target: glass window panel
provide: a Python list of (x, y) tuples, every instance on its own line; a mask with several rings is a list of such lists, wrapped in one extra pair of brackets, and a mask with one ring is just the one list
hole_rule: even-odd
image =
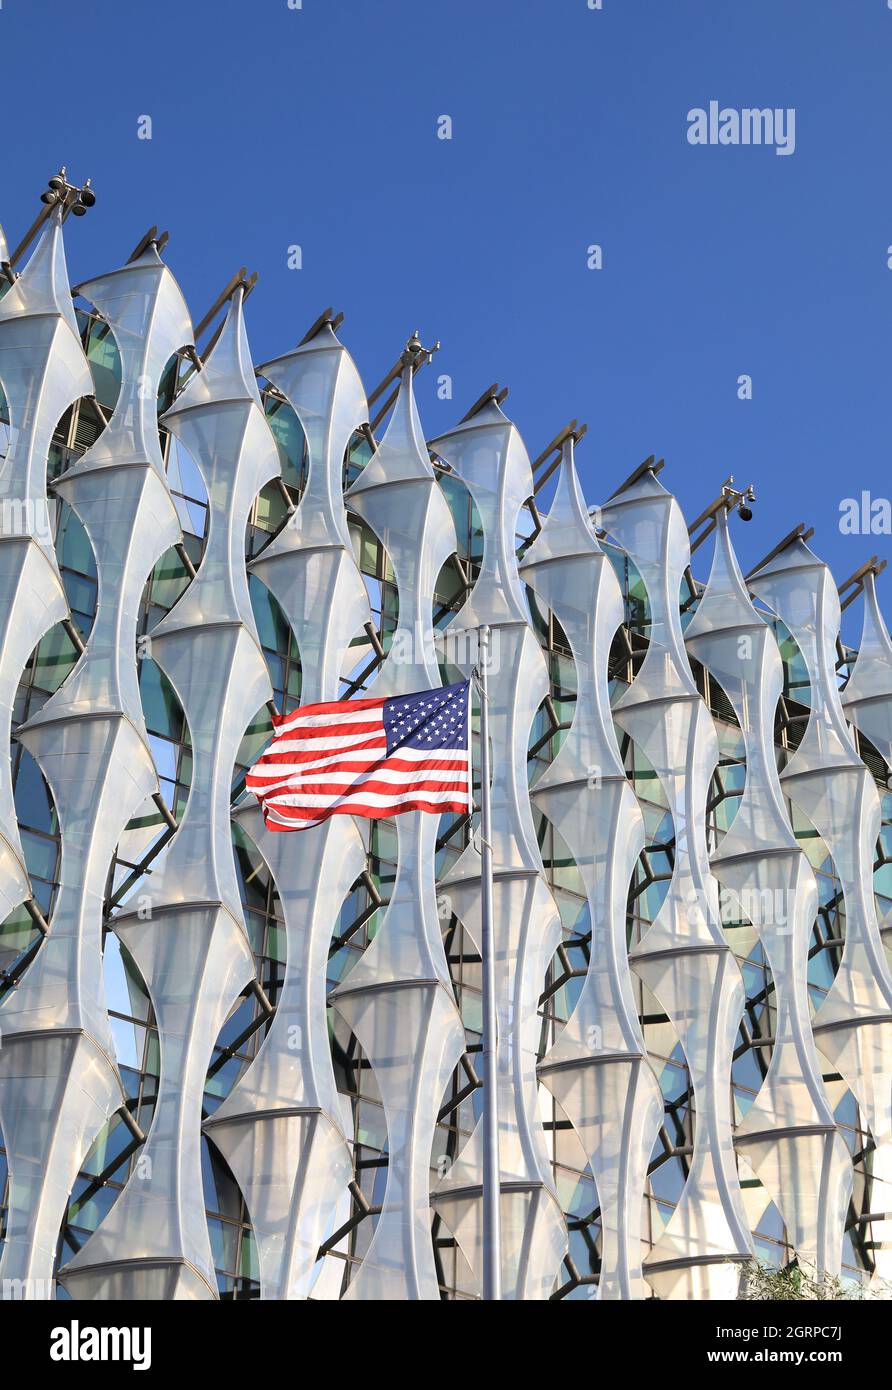
[(114, 409), (119, 394), (121, 381), (121, 361), (113, 333), (106, 322), (93, 318), (85, 348), (86, 354), (94, 381), (96, 396), (100, 403), (108, 409)]
[(27, 867), (30, 873), (44, 879), (52, 879), (55, 875), (59, 849), (57, 841), (41, 837), (27, 830), (22, 830), (21, 837)]
[(62, 505), (56, 543), (56, 550), (60, 565), (73, 570), (81, 574), (95, 578), (96, 568), (92, 548), (86, 531), (77, 515), (66, 503)]
[(159, 757), (158, 769), (172, 779), (177, 774), (173, 753), (166, 750), (164, 740), (179, 741), (184, 735), (184, 717), (182, 708), (169, 681), (155, 661), (146, 655), (139, 663), (139, 679), (141, 699), (147, 727), (151, 735), (161, 735), (160, 739), (152, 738), (152, 747)]
[(49, 791), (38, 765), (26, 748), (22, 747), (20, 754), (15, 784), (15, 800), (16, 814), (20, 824), (50, 834), (56, 833), (56, 820)]

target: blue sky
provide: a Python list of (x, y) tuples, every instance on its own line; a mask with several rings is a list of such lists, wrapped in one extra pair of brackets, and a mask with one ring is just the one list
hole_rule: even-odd
[[(155, 0), (150, 8), (109, 0), (5, 0), (0, 14), (0, 118), (5, 135), (1, 219), (13, 243), (34, 214), (45, 177), (64, 160), (75, 178), (93, 177), (99, 201), (86, 220), (68, 223), (69, 267), (75, 281), (119, 264), (152, 222), (172, 232), (167, 254), (197, 320), (241, 263), (261, 275), (247, 311), (255, 361), (286, 351), (328, 303), (346, 312), (342, 335), (371, 389), (415, 327), (444, 348), (418, 379), (419, 408), (429, 437), (446, 430), (492, 380), (511, 387), (507, 405), (533, 456), (574, 415), (590, 427), (577, 455), (586, 495), (596, 503), (652, 451), (668, 460), (662, 477), (692, 519), (730, 474), (758, 489), (755, 520), (734, 532), (743, 563), (752, 564), (800, 519), (817, 527), (813, 543), (841, 580), (872, 553), (892, 553), (889, 536), (840, 534), (840, 501), (855, 494), (890, 495), (888, 327), (892, 321), (890, 138), (892, 131), (892, 11), (883, 0), (607, 0), (599, 12), (582, 0), (307, 0), (295, 11), (283, 0)], [(767, 147), (694, 147), (687, 142), (687, 112), (714, 99), (723, 106), (796, 108), (796, 149), (788, 158)], [(436, 372), (453, 376), (453, 400), (436, 399)], [(603, 246), (603, 270), (586, 268), (591, 243)], [(138, 117), (152, 115), (152, 140), (137, 140)], [(752, 376), (753, 400), (738, 400), (739, 375)], [(437, 118), (451, 115), (453, 139), (437, 139)], [(286, 267), (291, 244), (302, 247), (303, 270)], [(857, 636), (857, 604), (847, 616), (847, 636)]]

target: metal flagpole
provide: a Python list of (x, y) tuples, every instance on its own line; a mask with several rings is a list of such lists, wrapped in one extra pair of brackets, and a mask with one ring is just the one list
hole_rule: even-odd
[(483, 1299), (493, 1301), (501, 1300), (500, 1237), (500, 1171), (497, 1080), (497, 1023), (494, 980), (494, 956), (492, 934), (493, 875), (490, 830), (490, 765), (487, 670), (490, 656), (490, 627), (485, 625), (479, 628), (477, 678), (480, 699), (481, 911), (481, 938), (483, 1023), (482, 1052), (484, 1076), (483, 1115)]

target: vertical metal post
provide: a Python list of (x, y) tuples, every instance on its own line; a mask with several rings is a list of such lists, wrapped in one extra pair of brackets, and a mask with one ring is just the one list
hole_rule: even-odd
[(489, 722), (488, 715), (488, 666), (490, 658), (490, 628), (484, 624), (478, 632), (478, 686), (480, 695), (481, 913), (481, 937), (483, 1026), (482, 1049), (484, 1077), (483, 1113), (483, 1294), (484, 1300), (495, 1301), (501, 1300), (500, 1237), (500, 1175), (497, 1060), (497, 1022), (494, 977), (494, 955), (492, 933), (493, 876), (491, 831)]

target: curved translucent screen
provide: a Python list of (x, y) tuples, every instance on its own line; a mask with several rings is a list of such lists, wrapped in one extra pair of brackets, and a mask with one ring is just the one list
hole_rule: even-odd
[(719, 756), (716, 734), (689, 667), (681, 634), (678, 591), (691, 554), (680, 508), (649, 471), (602, 509), (603, 524), (633, 559), (647, 587), (650, 610), (649, 646), (640, 670), (616, 707), (616, 721), (641, 749), (656, 773), (672, 817), (675, 841), (672, 877), (660, 910), (631, 955), (635, 971), (659, 1001), (678, 1036), (690, 1071), (694, 1113), (694, 1140), (687, 1178), (673, 1215), (644, 1263), (645, 1276), (658, 1296), (670, 1298), (728, 1297), (737, 1278), (733, 1263), (749, 1257), (752, 1247), (742, 1202), (734, 1154), (730, 1100), (730, 1066), (744, 1001), (743, 982), (721, 927), (717, 883), (710, 870), (706, 837), (706, 812), (711, 778)]
[[(435, 1126), (446, 1085), (464, 1050), (464, 1037), (443, 948), (434, 874), (438, 820), (417, 811), (397, 816), (397, 874), (381, 926), (363, 956), (334, 995), (336, 1008), (358, 1039), (374, 1071), (385, 1112), (387, 1131), (387, 1176), (381, 1213), (364, 1259), (351, 1281), (347, 1296), (352, 1299), (439, 1299), (431, 1233), (430, 1168)], [(347, 495), (348, 502), (380, 538), (394, 573), (399, 595), (398, 625), (388, 657), (372, 687), (372, 693), (386, 696), (433, 688), (441, 684), (433, 644), (433, 592), (439, 572), (456, 545), (452, 519), (430, 463), (413, 396), (411, 366), (404, 366), (397, 399), (384, 439)]]
[[(261, 1298), (305, 1299), (311, 1292), (319, 1246), (332, 1232), (352, 1175), (352, 1156), (344, 1133), (330, 1050), (326, 994), (327, 954), (340, 907), (367, 862), (362, 840), (351, 817), (335, 817), (307, 834), (289, 835), (266, 831), (258, 805), (246, 804), (237, 812), (239, 822), (263, 852), (277, 889), (284, 918), (286, 967), (273, 1020), (254, 1060), (205, 1127), (235, 1173), (249, 1211), (258, 1251)], [(298, 643), (304, 704), (336, 699), (349, 643), (370, 616), (365, 588), (352, 554), (341, 487), (344, 454), (352, 434), (367, 414), (364, 393), (351, 357), (327, 327), (290, 355), (267, 364), (262, 372), (282, 390), (301, 422), (307, 443), (308, 480), (297, 511), (250, 568), (275, 594)]]
[(573, 465), (572, 441), (566, 441), (552, 510), (521, 566), (521, 575), (558, 619), (570, 645), (576, 669), (577, 696), (572, 726), (556, 757), (533, 787), (533, 802), (557, 828), (571, 852), (584, 882), (591, 926), (589, 966), (576, 1007), (539, 1068), (541, 1077), (575, 1127), (596, 1183), (601, 1219), (601, 1265), (598, 1298), (647, 1297), (641, 1273), (641, 1223), (647, 1167), (664, 1111), (658, 1083), (646, 1059), (626, 947), (626, 904), (631, 876), (644, 841), (643, 818), (624, 774), (610, 712), (607, 663), (612, 639), (624, 616), (620, 585), (591, 528)]
[(115, 919), (115, 930), (132, 955), (148, 987), (157, 1021), (161, 1062), (157, 1104), (140, 1161), (107, 1219), (65, 1268), (62, 1278), (75, 1297), (169, 1297), (215, 1298), (217, 1287), (205, 1214), (201, 1170), (201, 1124), (204, 1087), (214, 1043), (235, 1002), (254, 976), (254, 963), (244, 930), (232, 852), (229, 804), (234, 761), (245, 726), (272, 691), (256, 637), (244, 563), (244, 538), (248, 515), (259, 487), (278, 471), (277, 451), (260, 405), (244, 328), (240, 290), (235, 292), (215, 348), (163, 419), (191, 453), (201, 472), (209, 497), (209, 532), (198, 574), (172, 610), (152, 631), (152, 655), (169, 678), (182, 703), (190, 733), (194, 768), (188, 801), (176, 834), (153, 868), (148, 914), (143, 903), (128, 907)]
[[(532, 720), (548, 689), (546, 665), (531, 627), (515, 554), (516, 521), (524, 500), (533, 491), (529, 458), (518, 432), (492, 400), (479, 413), (431, 446), (466, 484), (479, 513), (483, 530), (483, 558), (476, 584), (448, 630), (458, 636), (482, 623), (491, 624), (494, 664), (488, 675), (490, 739), (498, 755), (493, 759), (490, 837), (493, 849), (493, 961), (498, 1032), (496, 1071), (500, 1173), (509, 1188), (501, 1196), (502, 1234), (501, 1257), (502, 1295), (510, 1299), (549, 1297), (568, 1238), (557, 1201), (540, 1110), (536, 1070), (539, 1027), (538, 1003), (547, 966), (560, 938), (560, 919), (543, 871), (529, 798), (526, 754)], [(435, 1204), (478, 1279), (482, 1276), (482, 1133), (479, 1123), (435, 1192)], [(480, 848), (473, 840), (441, 881), (440, 892), (473, 940), (480, 944)], [(475, 657), (472, 650), (464, 668), (469, 671)]]
[[(77, 334), (68, 281), (59, 214), (52, 216), (21, 274), (0, 301), (0, 382), (9, 420), (0, 475), (0, 504), (4, 516), (0, 543), (0, 730), (8, 748), (16, 693), (23, 669), (38, 640), (69, 612), (56, 564), (46, 489), (47, 460), (52, 435), (62, 414), (72, 403), (93, 390), (90, 371)], [(0, 921), (31, 897), (14, 805), (11, 761), (0, 758)]]
[[(892, 1129), (892, 980), (880, 936), (873, 885), (874, 854), (880, 826), (880, 802), (873, 779), (860, 757), (841, 702), (835, 666), (840, 619), (840, 600), (828, 569), (798, 538), (751, 578), (753, 590), (786, 623), (802, 652), (810, 682), (810, 709), (804, 736), (780, 776), (784, 792), (816, 829), (829, 851), (841, 887), (845, 912), (845, 943), (836, 976), (812, 1022), (818, 1050), (843, 1077), (858, 1101), (876, 1146), (877, 1198), (881, 1203), (888, 1194), (889, 1146)], [(890, 1270), (889, 1222), (882, 1222), (877, 1232), (876, 1273), (886, 1278)], [(868, 673), (875, 656), (868, 643)], [(873, 1211), (887, 1210), (871, 1201)]]
[[(157, 782), (154, 765), (126, 695), (129, 680), (135, 690), (135, 599), (156, 557), (150, 538), (125, 555), (100, 556), (99, 610), (87, 650), (67, 683), (18, 730), (18, 737), (38, 763), (51, 788), (62, 839), (60, 883), (46, 937), (17, 988), (6, 996), (0, 1015), (4, 1045), (0, 1059), (0, 1128), (5, 1136), (11, 1183), (9, 1233), (0, 1262), (1, 1280), (24, 1279), (50, 1289), (57, 1236), (80, 1164), (105, 1121), (123, 1099), (105, 1004), (102, 969), (103, 904), (111, 857), (129, 819)], [(55, 568), (45, 495), (47, 448), (62, 409), (93, 387), (79, 341), (66, 275), (59, 216), (54, 214), (24, 273), (0, 303), (0, 375), (9, 404), (14, 445), (1, 474), (4, 508), (16, 501), (25, 524), (13, 555), (6, 537), (0, 569), (8, 582), (6, 620), (9, 639), (1, 681), (6, 717), (23, 649), (32, 647), (48, 622), (68, 614)], [(150, 519), (141, 513), (142, 469), (111, 447), (104, 466), (116, 479), (104, 488), (59, 482), (68, 502), (94, 525), (94, 543), (102, 544), (114, 510), (135, 526)], [(24, 574), (35, 578), (35, 604), (19, 584)], [(8, 781), (2, 795), (8, 813), (12, 806)], [(107, 678), (111, 666), (124, 674), (119, 682)], [(122, 645), (110, 654), (112, 630)], [(127, 640), (132, 597), (134, 601), (129, 650)]]
[(685, 636), (689, 651), (708, 668), (729, 698), (743, 733), (746, 773), (743, 795), (731, 827), (712, 856), (712, 869), (756, 930), (769, 963), (773, 985), (773, 1045), (767, 1074), (735, 1137), (739, 1149), (783, 1216), (791, 1245), (806, 1264), (835, 1274), (839, 1269), (845, 1215), (852, 1186), (852, 1167), (848, 1148), (836, 1128), (825, 1091), (812, 1034), (808, 997), (808, 955), (818, 898), (814, 875), (789, 826), (774, 754), (774, 713), (783, 688), (782, 664), (774, 635), (753, 607), (731, 545), (725, 511), (717, 517), (715, 552), (709, 581)]

